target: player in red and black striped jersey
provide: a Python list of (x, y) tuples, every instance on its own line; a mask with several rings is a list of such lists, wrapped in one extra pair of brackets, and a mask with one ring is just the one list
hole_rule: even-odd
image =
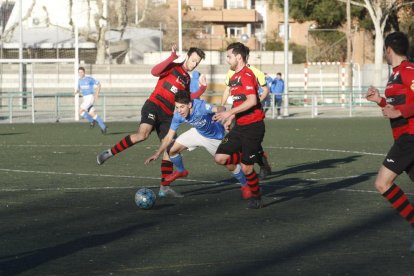
[(261, 193), (259, 185), (259, 179), (254, 169), (254, 163), (257, 161), (258, 155), (265, 132), (264, 119), (265, 115), (260, 102), (258, 92), (258, 85), (256, 77), (252, 71), (246, 65), (249, 48), (238, 42), (230, 44), (227, 48), (227, 60), (232, 70), (236, 72), (230, 79), (230, 94), (233, 99), (233, 106), (229, 111), (221, 112), (215, 115), (216, 120), (223, 121), (226, 128), (229, 129), (233, 120), (235, 120), (235, 125), (226, 136), (216, 151), (215, 160), (218, 164), (225, 165), (234, 161), (233, 155), (242, 152), (241, 163), (242, 169), (246, 177), (252, 196), (249, 200), (248, 208), (256, 209), (262, 207), (261, 198)]
[[(190, 94), (189, 86), (191, 78), (188, 73), (195, 69), (205, 56), (205, 52), (198, 48), (190, 48), (184, 61), (178, 63), (174, 62), (178, 57), (176, 53), (176, 47), (174, 44), (170, 57), (153, 67), (151, 71), (151, 74), (159, 78), (154, 90), (144, 104), (141, 111), (141, 121), (137, 132), (125, 137), (109, 149), (104, 151), (97, 156), (97, 162), (100, 166), (108, 159), (113, 156), (138, 143), (146, 140), (154, 129), (155, 129), (160, 140), (162, 140), (168, 132), (171, 122), (175, 106), (175, 94), (179, 91), (185, 91)], [(167, 154), (164, 155), (161, 165), (161, 174), (162, 176), (160, 188), (167, 187), (170, 183), (165, 181), (165, 177), (173, 172), (173, 164), (169, 159)], [(200, 78), (200, 89), (196, 92), (191, 94), (192, 99), (197, 98), (205, 92), (207, 84), (204, 74)], [(170, 194), (175, 195), (172, 190)]]
[(392, 205), (399, 213), (403, 217), (410, 223), (413, 228), (412, 233), (412, 243), (410, 249), (414, 253), (414, 207), (409, 201), (405, 193), (394, 182), (398, 175), (406, 171), (409, 175), (412, 181), (414, 181), (414, 64), (407, 61), (407, 55), (409, 47), (408, 37), (403, 33), (399, 32), (395, 32), (388, 35), (385, 40), (384, 54), (388, 64), (393, 67), (392, 73), (389, 77), (385, 91), (385, 98), (380, 96), (378, 90), (374, 87), (369, 88), (366, 96), (367, 100), (377, 103), (382, 109), (383, 116), (389, 118), (394, 139), (394, 143), (383, 162), (382, 166), (379, 170), (375, 183), (376, 188)]

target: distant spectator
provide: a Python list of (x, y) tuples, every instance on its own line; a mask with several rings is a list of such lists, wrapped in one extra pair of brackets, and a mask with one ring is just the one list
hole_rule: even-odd
[(279, 71), (276, 75), (276, 78), (273, 80), (270, 88), (270, 92), (274, 95), (274, 99), (275, 105), (277, 109), (277, 118), (279, 119), (283, 118), (281, 116), (281, 109), (283, 97), (284, 87), (284, 80), (282, 79), (282, 75)]
[(190, 92), (193, 93), (198, 91), (200, 86), (199, 84), (200, 74), (201, 73), (196, 70), (195, 69), (192, 73), (192, 75), (190, 83)]

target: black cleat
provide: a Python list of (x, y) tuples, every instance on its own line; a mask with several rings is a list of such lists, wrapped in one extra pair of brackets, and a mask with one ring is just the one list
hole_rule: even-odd
[(94, 121), (90, 123), (90, 129), (93, 129), (95, 127), (96, 121)]
[(248, 202), (247, 209), (259, 209), (263, 207), (261, 198), (259, 198), (251, 197)]

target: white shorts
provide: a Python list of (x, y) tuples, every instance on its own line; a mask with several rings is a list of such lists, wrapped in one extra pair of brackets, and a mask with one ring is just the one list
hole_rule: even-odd
[(181, 134), (176, 140), (176, 142), (188, 148), (189, 152), (197, 148), (198, 147), (203, 147), (213, 156), (214, 156), (218, 147), (222, 140), (207, 138), (201, 135), (195, 128), (192, 128), (187, 131)]
[(94, 111), (95, 110), (93, 106), (94, 102), (94, 95), (92, 94), (84, 96), (83, 97), (83, 101), (80, 107), (84, 110), (88, 112)]

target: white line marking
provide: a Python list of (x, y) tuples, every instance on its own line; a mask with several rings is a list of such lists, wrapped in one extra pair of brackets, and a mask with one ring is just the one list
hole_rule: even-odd
[(333, 149), (329, 149), (311, 148), (305, 148), (287, 147), (276, 147), (268, 146), (264, 148), (277, 149), (281, 149), (298, 150), (317, 151), (336, 152), (347, 153), (360, 154), (367, 155), (382, 156), (386, 156), (386, 154), (378, 153), (374, 153), (357, 151), (341, 150)]

